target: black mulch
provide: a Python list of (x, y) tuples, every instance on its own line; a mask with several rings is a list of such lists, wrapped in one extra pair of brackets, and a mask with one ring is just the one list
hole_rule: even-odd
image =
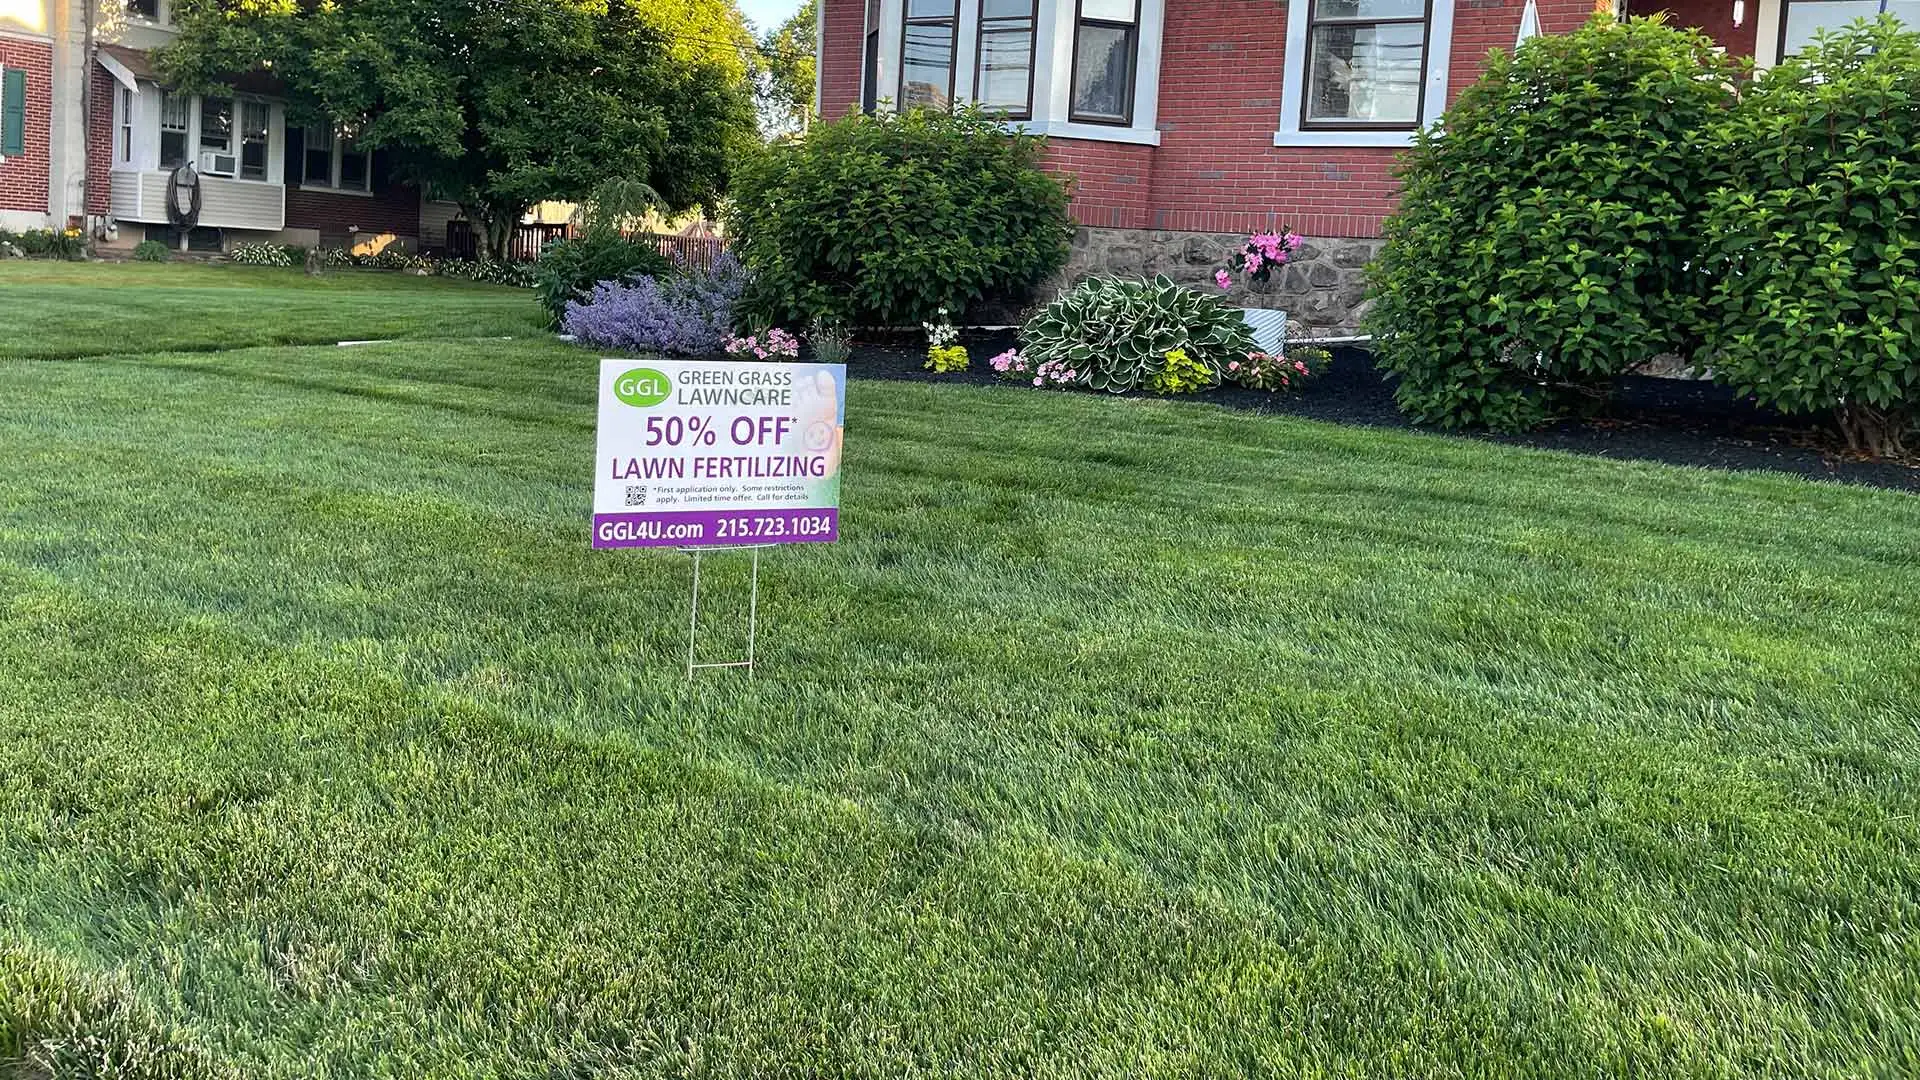
[[(1458, 436), (1597, 456), (1731, 470), (1770, 470), (1833, 481), (1920, 492), (1920, 469), (1888, 461), (1863, 460), (1848, 454), (1838, 436), (1812, 417), (1785, 417), (1757, 406), (1712, 383), (1636, 376), (1627, 378), (1605, 414), (1589, 420), (1567, 422), (1521, 436), (1471, 435)], [(1371, 354), (1362, 348), (1335, 347), (1331, 368), (1295, 395), (1278, 395), (1227, 386), (1185, 399), (1233, 408), (1360, 426), (1413, 428), (1394, 406), (1391, 379), (1375, 368)], [(847, 364), (853, 377), (1019, 387), (996, 378), (986, 360), (1016, 343), (1012, 331), (964, 334), (972, 363), (966, 372), (938, 376), (923, 369), (925, 349), (917, 340), (857, 344)]]

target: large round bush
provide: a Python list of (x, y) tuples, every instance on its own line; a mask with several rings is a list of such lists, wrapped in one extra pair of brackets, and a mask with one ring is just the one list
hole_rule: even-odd
[(858, 115), (815, 127), (801, 140), (775, 145), (737, 171), (727, 223), (734, 248), (752, 275), (748, 309), (778, 324), (806, 325), (818, 320), (847, 324), (914, 325), (934, 319), (940, 307), (959, 312), (983, 300), (1019, 300), (1064, 266), (1072, 229), (1063, 185), (1040, 169), (1041, 139), (1008, 132), (999, 122), (973, 111), (910, 110), (899, 114)]
[(1886, 16), (1877, 24), (1858, 22), (1760, 76), (1725, 125), (1717, 156), (1725, 170), (1706, 222), (1716, 280), (1708, 358), (1717, 379), (1784, 411), (1832, 413), (1854, 446), (1877, 453), (1901, 452), (1910, 437), (1920, 396), (1920, 39)]
[(629, 284), (643, 277), (661, 277), (672, 273), (672, 263), (646, 238), (630, 239), (610, 226), (595, 225), (580, 236), (547, 244), (533, 267), (534, 289), (551, 325), (559, 326), (570, 304), (585, 301), (599, 283)]
[(1671, 28), (1654, 19), (1615, 20), (1602, 16), (1572, 34), (1532, 37), (1511, 55), (1495, 50), (1478, 81), (1463, 92), (1437, 129), (1421, 133), (1404, 162), (1401, 209), (1386, 225), (1387, 244), (1370, 271), (1375, 302), (1366, 319), (1382, 362), (1401, 377), (1399, 403), (1416, 420), (1446, 425), (1520, 429), (1603, 400), (1615, 378), (1662, 354), (1692, 351), (1706, 285), (1695, 264), (1698, 220), (1705, 206), (1707, 169), (1700, 152), (1707, 132), (1730, 104), (1736, 70), (1702, 33)]

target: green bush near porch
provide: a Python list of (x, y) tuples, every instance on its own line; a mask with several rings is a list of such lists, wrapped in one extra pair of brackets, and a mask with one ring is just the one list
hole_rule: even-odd
[(1617, 21), (1602, 15), (1577, 32), (1531, 38), (1511, 54), (1495, 50), (1481, 78), (1450, 107), (1440, 128), (1419, 133), (1405, 163), (1402, 206), (1386, 226), (1387, 243), (1371, 271), (1375, 304), (1367, 319), (1379, 358), (1402, 378), (1398, 393), (1402, 409), (1423, 423), (1517, 429), (1591, 407), (1607, 397), (1613, 380), (1664, 353), (1691, 353), (1697, 338), (1707, 280), (1698, 270), (1697, 224), (1708, 196), (1705, 137), (1731, 104), (1738, 71), (1706, 35), (1639, 18)]

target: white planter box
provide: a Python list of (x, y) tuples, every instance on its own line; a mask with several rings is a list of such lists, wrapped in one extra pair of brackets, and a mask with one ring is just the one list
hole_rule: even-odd
[(1282, 355), (1286, 338), (1288, 317), (1284, 311), (1275, 309), (1242, 309), (1242, 317), (1249, 327), (1259, 350), (1274, 356)]

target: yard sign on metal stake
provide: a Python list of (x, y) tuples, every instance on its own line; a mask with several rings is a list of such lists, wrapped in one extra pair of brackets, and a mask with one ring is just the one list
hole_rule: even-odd
[[(845, 365), (605, 359), (601, 362), (593, 530), (594, 548), (673, 547), (692, 557), (687, 673), (718, 667), (754, 668), (757, 633), (757, 594), (761, 551), (780, 544), (830, 542), (837, 538), (845, 389)], [(702, 557), (716, 551), (749, 551), (751, 556), (747, 654), (745, 660), (697, 663)]]

